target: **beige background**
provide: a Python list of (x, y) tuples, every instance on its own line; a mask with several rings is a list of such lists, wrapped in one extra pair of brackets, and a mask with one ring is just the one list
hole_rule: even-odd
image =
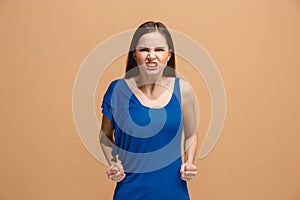
[[(191, 199), (219, 200), (300, 200), (300, 158), (299, 154), (300, 132), (299, 117), (300, 97), (299, 70), (300, 64), (300, 0), (267, 0), (187, 1), (156, 0), (148, 1), (126, 1), (66, 0), (62, 1), (30, 0), (24, 1), (0, 0), (0, 81), (1, 93), (0, 106), (1, 110), (0, 143), (0, 200), (83, 200), (110, 199), (115, 185), (105, 177), (105, 167), (90, 155), (82, 144), (76, 132), (72, 114), (72, 91), (77, 71), (84, 59), (95, 46), (112, 35), (136, 27), (147, 19), (163, 21), (167, 26), (190, 36), (204, 46), (218, 66), (224, 80), (227, 94), (227, 118), (221, 138), (211, 154), (203, 160), (195, 159), (199, 170), (199, 176), (189, 184)], [(179, 60), (179, 68), (192, 83), (195, 88), (199, 85), (197, 93), (203, 117), (199, 132), (201, 142), (209, 122), (210, 108), (208, 94), (202, 81), (193, 75), (193, 70), (183, 59)], [(122, 75), (122, 57), (109, 67), (104, 82)], [(99, 98), (106, 86), (102, 85), (98, 90), (95, 98)], [(118, 66), (118, 70), (112, 71)]]

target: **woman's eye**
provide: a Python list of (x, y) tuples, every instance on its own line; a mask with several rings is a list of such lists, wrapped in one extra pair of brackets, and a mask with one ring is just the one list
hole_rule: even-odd
[(158, 48), (154, 50), (158, 51), (165, 51), (165, 49), (161, 48)]
[(147, 48), (143, 48), (138, 50), (141, 52), (144, 52), (149, 50)]

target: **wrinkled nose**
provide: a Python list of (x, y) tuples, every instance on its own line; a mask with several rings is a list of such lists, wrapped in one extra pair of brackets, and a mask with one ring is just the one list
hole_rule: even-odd
[(155, 53), (150, 51), (147, 58), (150, 60), (154, 60), (156, 57)]

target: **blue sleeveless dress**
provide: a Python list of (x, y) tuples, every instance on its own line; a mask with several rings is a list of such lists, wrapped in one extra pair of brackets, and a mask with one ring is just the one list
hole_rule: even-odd
[(117, 183), (115, 190), (113, 200), (188, 200), (189, 196), (187, 187), (187, 183), (180, 178), (180, 167), (182, 163), (181, 152), (182, 120), (181, 100), (180, 95), (179, 78), (175, 78), (175, 82), (172, 96), (167, 105), (161, 108), (152, 108), (142, 105), (141, 103), (128, 86), (124, 79), (114, 80), (109, 86), (104, 96), (102, 106), (102, 113), (109, 118), (115, 131), (114, 132), (115, 141), (112, 155), (118, 157), (124, 168), (126, 175), (125, 179)]

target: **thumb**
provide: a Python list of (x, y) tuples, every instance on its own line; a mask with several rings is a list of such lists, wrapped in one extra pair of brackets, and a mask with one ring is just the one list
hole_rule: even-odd
[(107, 174), (110, 175), (111, 175), (117, 172), (117, 168), (114, 166), (112, 166), (107, 169)]
[(116, 163), (116, 167), (118, 170), (119, 171), (122, 173), (124, 173), (124, 169), (121, 163)]
[(186, 163), (182, 164), (180, 170), (181, 176), (183, 176), (185, 170), (186, 164), (184, 164)]

